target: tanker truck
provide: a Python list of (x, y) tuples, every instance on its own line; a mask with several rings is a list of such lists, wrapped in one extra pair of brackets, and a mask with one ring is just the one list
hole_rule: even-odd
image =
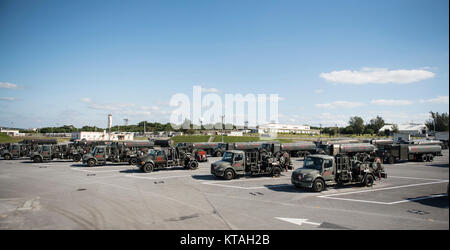
[(131, 165), (136, 165), (138, 157), (145, 155), (148, 151), (154, 147), (154, 143), (150, 141), (125, 141), (123, 142), (114, 142), (110, 145), (96, 146), (92, 152), (84, 155), (82, 159), (83, 163), (88, 165), (88, 166), (92, 167), (98, 164), (106, 164), (106, 162), (127, 162)]
[(327, 186), (351, 184), (363, 184), (364, 186), (371, 187), (374, 183), (375, 180), (379, 180), (382, 178), (387, 178), (387, 174), (385, 172), (380, 160), (378, 159), (372, 162), (362, 162), (354, 158), (347, 155), (339, 154), (335, 156), (323, 155), (311, 155), (306, 157), (302, 168), (295, 169), (291, 176), (291, 183), (293, 184), (298, 188), (312, 188), (313, 191), (320, 192), (324, 190)]
[(384, 145), (384, 147), (377, 150), (377, 154), (384, 162), (389, 164), (393, 164), (399, 161), (414, 161), (429, 162), (433, 161), (434, 157), (441, 155), (442, 150), (440, 145), (432, 145), (410, 144), (393, 144), (389, 145)]

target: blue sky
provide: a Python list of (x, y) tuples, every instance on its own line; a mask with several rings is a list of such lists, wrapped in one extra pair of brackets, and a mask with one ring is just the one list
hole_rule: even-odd
[(26, 128), (70, 124), (77, 126), (90, 125), (105, 127), (107, 114), (112, 113), (115, 124), (123, 124), (122, 118), (128, 118), (130, 124), (144, 120), (167, 122), (172, 108), (167, 105), (172, 95), (178, 93), (192, 94), (192, 85), (200, 85), (221, 96), (225, 94), (278, 94), (283, 98), (279, 105), (279, 122), (315, 125), (345, 125), (351, 115), (360, 115), (367, 121), (379, 114), (390, 122), (422, 122), (427, 119), (429, 111), (448, 112), (449, 86), (449, 2), (445, 0), (345, 1), (326, 0), (310, 1), (256, 1), (64, 1), (0, 0), (0, 125)]

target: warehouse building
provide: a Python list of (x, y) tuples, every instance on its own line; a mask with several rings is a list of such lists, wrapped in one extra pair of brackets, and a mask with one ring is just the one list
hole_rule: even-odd
[[(430, 132), (429, 131), (428, 127), (424, 124), (414, 124), (410, 123), (412, 124), (399, 124), (397, 125), (398, 129), (398, 133), (403, 134), (408, 134), (412, 136), (426, 136)], [(393, 128), (393, 124), (389, 125), (385, 125), (378, 131), (381, 132), (387, 131), (392, 132)]]
[(20, 135), (19, 130), (11, 129), (5, 129), (0, 127), (0, 133), (4, 133), (10, 136), (18, 136)]
[(125, 132), (113, 132), (109, 134), (105, 131), (101, 132), (73, 132), (71, 136), (71, 140), (74, 141), (78, 140), (95, 141), (103, 141), (107, 140), (116, 141), (124, 141), (132, 140), (134, 139), (134, 135), (133, 133)]
[(310, 126), (306, 125), (294, 125), (286, 124), (272, 123), (268, 123), (270, 124), (266, 124), (260, 125), (258, 127), (258, 133), (263, 134), (285, 133), (298, 134), (320, 134), (320, 130), (315, 130), (310, 128)]

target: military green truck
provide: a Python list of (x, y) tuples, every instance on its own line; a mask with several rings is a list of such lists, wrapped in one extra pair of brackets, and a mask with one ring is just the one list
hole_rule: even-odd
[(31, 152), (37, 150), (39, 145), (49, 144), (53, 144), (52, 145), (57, 143), (57, 139), (25, 139), (17, 143), (13, 143), (1, 150), (0, 154), (5, 160), (16, 159), (24, 157), (29, 157)]
[(176, 147), (166, 147), (162, 148), (154, 148), (146, 155), (138, 158), (137, 165), (142, 172), (149, 173), (155, 170), (172, 167), (181, 166), (187, 169), (194, 170), (198, 168), (198, 163), (194, 155), (185, 152), (180, 150)]
[(45, 161), (50, 161), (56, 159), (69, 159), (69, 157), (66, 153), (67, 147), (67, 145), (55, 145), (49, 144), (51, 145), (39, 145), (37, 149), (30, 153), (30, 159), (35, 163), (41, 163)]
[(362, 162), (354, 158), (347, 155), (338, 155), (334, 156), (324, 155), (311, 155), (306, 157), (303, 167), (294, 170), (291, 176), (291, 181), (297, 188), (311, 188), (316, 192), (321, 192), (328, 186), (348, 184), (362, 184), (369, 187), (373, 185), (374, 181), (383, 178), (387, 178), (387, 174), (385, 172), (380, 160)]
[(107, 162), (119, 163), (120, 162), (127, 162), (131, 165), (136, 165), (138, 157), (146, 153), (154, 147), (154, 143), (150, 141), (125, 141), (123, 142), (114, 142), (110, 145), (106, 145), (96, 146), (92, 152), (84, 154), (82, 160), (83, 164), (87, 164), (88, 166), (92, 167), (99, 164), (106, 165)]
[(274, 157), (269, 157), (266, 155), (260, 155), (259, 151), (256, 150), (252, 151), (234, 150), (230, 150), (225, 152), (221, 160), (211, 164), (211, 173), (216, 177), (223, 178), (227, 180), (230, 180), (240, 176), (247, 175), (271, 175), (277, 177), (281, 175), (283, 168), (279, 161)]
[(387, 145), (379, 146), (377, 150), (377, 155), (382, 159), (384, 163), (393, 164), (400, 161), (411, 161), (432, 162), (436, 156), (442, 155), (442, 149), (440, 145), (406, 144), (389, 144)]
[(17, 143), (13, 143), (8, 146), (10, 147), (5, 147), (1, 152), (1, 156), (2, 156), (4, 160), (8, 160), (21, 158), (24, 157), (28, 157), (30, 152), (30, 146)]

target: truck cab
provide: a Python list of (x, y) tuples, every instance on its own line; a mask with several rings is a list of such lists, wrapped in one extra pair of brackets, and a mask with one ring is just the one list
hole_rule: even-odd
[(106, 146), (96, 146), (91, 153), (84, 154), (82, 160), (83, 164), (87, 164), (88, 166), (92, 167), (98, 164), (106, 164), (107, 159), (110, 157), (110, 147)]
[(32, 152), (30, 156), (31, 160), (36, 163), (40, 163), (44, 161), (51, 160), (53, 159), (53, 146), (51, 145), (39, 145), (36, 151)]
[(24, 148), (21, 144), (15, 143), (14, 143), (10, 145), (9, 149), (6, 149), (2, 150), (2, 155), (5, 160), (8, 160), (20, 158), (20, 157), (25, 156), (26, 153)]
[(272, 158), (261, 161), (260, 156), (258, 151), (252, 151), (233, 150), (225, 152), (221, 160), (211, 164), (211, 172), (214, 176), (223, 178), (227, 180), (233, 179), (236, 177), (248, 174), (254, 175), (259, 174), (267, 174), (272, 175), (277, 177), (281, 175), (281, 167), (278, 161), (277, 161)]

